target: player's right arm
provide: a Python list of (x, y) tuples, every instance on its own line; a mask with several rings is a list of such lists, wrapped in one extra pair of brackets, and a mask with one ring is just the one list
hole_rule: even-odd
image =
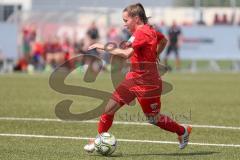
[(117, 55), (122, 57), (126, 59), (130, 58), (132, 56), (133, 52), (134, 51), (132, 47), (129, 47), (125, 49), (117, 48), (114, 49), (114, 50), (108, 52), (113, 55)]
[[(134, 49), (131, 47), (127, 47), (126, 49), (116, 48), (112, 50), (109, 51), (109, 49), (107, 52), (113, 55), (117, 55), (122, 57), (126, 59), (130, 58), (132, 56)], [(105, 50), (105, 46), (102, 44), (100, 43), (96, 43), (94, 44), (90, 46), (89, 46), (88, 50), (95, 49)]]

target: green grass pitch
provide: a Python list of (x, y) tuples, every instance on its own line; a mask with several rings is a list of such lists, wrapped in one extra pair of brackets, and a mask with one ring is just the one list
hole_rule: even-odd
[[(57, 92), (51, 89), (48, 82), (49, 75), (45, 74), (12, 74), (0, 75), (0, 160), (7, 160), (19, 159), (24, 160), (37, 160), (42, 159), (51, 160), (108, 159), (120, 159), (124, 160), (129, 159), (149, 160), (158, 159), (207, 159), (223, 160), (228, 159), (234, 160), (240, 159), (240, 120), (239, 116), (240, 112), (240, 74), (234, 73), (168, 73), (162, 77), (166, 81), (172, 84), (174, 88), (170, 93), (162, 96), (162, 105), (161, 112), (168, 115), (181, 123), (186, 123), (196, 125), (207, 125), (206, 127), (194, 127), (190, 138), (190, 142), (198, 144), (231, 144), (239, 146), (232, 146), (190, 145), (183, 150), (179, 150), (177, 144), (148, 143), (144, 142), (127, 142), (119, 141), (117, 149), (111, 157), (105, 157), (101, 156), (96, 153), (88, 154), (83, 151), (83, 147), (88, 141), (84, 139), (65, 139), (60, 137), (95, 137), (97, 132), (97, 124), (85, 122), (66, 122), (50, 121), (53, 119), (57, 119), (54, 110), (57, 103), (64, 99), (70, 99), (74, 100), (70, 111), (74, 113), (79, 113), (91, 110), (101, 103), (101, 100), (81, 96), (65, 95)], [(177, 136), (150, 125), (134, 125), (114, 124), (110, 131), (117, 139), (140, 140), (177, 142)], [(73, 74), (66, 79), (66, 83), (81, 86), (86, 86), (96, 89), (111, 92), (114, 90), (108, 73), (102, 73), (94, 83), (89, 83), (83, 82), (81, 75)], [(144, 122), (144, 117), (138, 104), (132, 106), (126, 106), (118, 112), (115, 118), (116, 121), (133, 122)], [(221, 126), (236, 127), (235, 129), (225, 128), (209, 128), (208, 126)], [(43, 137), (32, 137), (33, 135), (60, 136), (59, 138)], [(10, 118), (33, 118), (28, 120), (18, 119), (7, 119)], [(20, 135), (30, 135), (30, 137), (20, 137)], [(3, 136), (3, 134), (8, 134), (8, 136)], [(13, 134), (18, 134), (14, 138)], [(33, 120), (39, 118), (41, 120)]]

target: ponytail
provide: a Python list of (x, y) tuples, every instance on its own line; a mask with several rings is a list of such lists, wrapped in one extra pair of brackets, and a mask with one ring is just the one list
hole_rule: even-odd
[(147, 24), (148, 22), (148, 17), (146, 15), (145, 10), (142, 4), (141, 3), (138, 3), (130, 5), (123, 10), (123, 12), (128, 12), (129, 16), (132, 17), (138, 16), (144, 24)]

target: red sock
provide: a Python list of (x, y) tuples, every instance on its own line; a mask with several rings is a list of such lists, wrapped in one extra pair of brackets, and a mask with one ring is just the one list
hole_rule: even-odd
[(179, 136), (184, 134), (185, 130), (183, 126), (180, 125), (173, 120), (169, 117), (164, 115), (160, 115), (160, 116), (156, 125), (165, 130), (168, 131), (175, 133), (177, 133)]
[(98, 126), (98, 133), (100, 134), (104, 132), (107, 132), (112, 125), (113, 119), (114, 119), (114, 115), (102, 114), (99, 121)]

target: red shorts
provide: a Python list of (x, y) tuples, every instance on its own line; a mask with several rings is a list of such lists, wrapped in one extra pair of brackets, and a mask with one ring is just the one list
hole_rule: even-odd
[(122, 107), (124, 104), (128, 104), (136, 98), (140, 104), (144, 113), (147, 114), (154, 114), (159, 113), (161, 107), (160, 96), (161, 98), (162, 86), (162, 81), (158, 75), (159, 74), (147, 73), (129, 72), (126, 76), (125, 81), (124, 79), (116, 89), (112, 96), (112, 99), (119, 103)]

